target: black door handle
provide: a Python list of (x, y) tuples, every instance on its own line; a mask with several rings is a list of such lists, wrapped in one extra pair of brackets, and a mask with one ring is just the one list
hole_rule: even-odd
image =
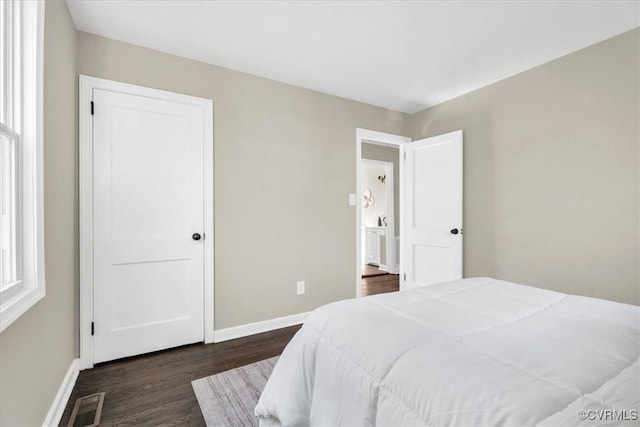
[(459, 234), (459, 230), (457, 228), (453, 228), (455, 229), (450, 230), (450, 233), (455, 235)]
[(201, 239), (201, 235), (199, 233), (195, 233), (192, 235), (192, 239), (196, 241), (197, 241)]

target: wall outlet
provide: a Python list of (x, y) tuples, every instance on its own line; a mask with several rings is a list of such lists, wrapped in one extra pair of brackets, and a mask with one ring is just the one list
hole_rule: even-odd
[(301, 295), (305, 294), (305, 281), (297, 281), (297, 295)]
[(354, 193), (349, 193), (349, 206), (356, 206), (356, 194)]

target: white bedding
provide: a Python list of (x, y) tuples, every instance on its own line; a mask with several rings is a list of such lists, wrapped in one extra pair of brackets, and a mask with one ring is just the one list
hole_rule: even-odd
[[(448, 425), (465, 426), (488, 425), (580, 425), (578, 410), (591, 410), (587, 418), (612, 417), (634, 418), (640, 409), (640, 307), (559, 293), (487, 278), (474, 278), (420, 288), (415, 290), (337, 302), (315, 310), (282, 354), (255, 409), (256, 416), (287, 426), (320, 425)], [(618, 421), (612, 424), (638, 425), (638, 421)], [(627, 412), (596, 412), (604, 410)]]

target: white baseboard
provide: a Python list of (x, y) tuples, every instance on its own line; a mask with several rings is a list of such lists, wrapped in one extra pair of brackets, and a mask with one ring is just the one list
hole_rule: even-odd
[(256, 334), (303, 323), (310, 313), (306, 312), (293, 315), (281, 317), (263, 321), (242, 325), (214, 331), (214, 342), (221, 342)]
[(76, 359), (73, 359), (67, 372), (59, 388), (56, 396), (51, 406), (43, 423), (43, 427), (58, 426), (64, 413), (67, 404), (70, 397), (79, 374), (80, 366), (80, 358)]

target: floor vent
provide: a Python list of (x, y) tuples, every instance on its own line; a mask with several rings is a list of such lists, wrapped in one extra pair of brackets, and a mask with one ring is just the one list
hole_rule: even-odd
[(81, 397), (76, 399), (68, 425), (68, 427), (93, 427), (99, 425), (104, 401), (105, 393), (101, 392)]

